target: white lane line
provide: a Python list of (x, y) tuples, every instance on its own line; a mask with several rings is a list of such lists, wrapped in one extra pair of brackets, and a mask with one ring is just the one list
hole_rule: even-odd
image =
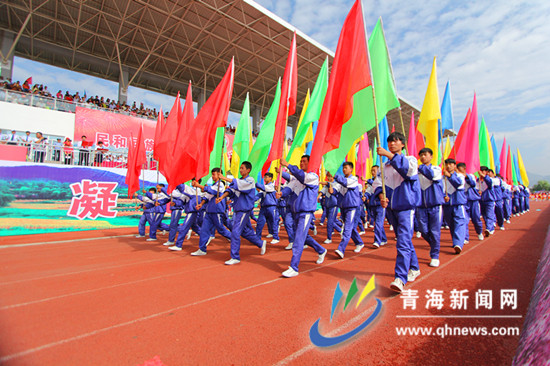
[[(211, 301), (259, 287), (277, 282), (283, 280), (289, 280), (285, 278), (279, 277), (274, 279), (225, 293), (184, 305), (129, 321), (122, 323), (99, 329), (76, 336), (50, 343), (6, 356), (0, 357), (0, 363), (21, 357), (70, 342), (82, 339), (115, 329), (158, 317), (176, 311)], [(382, 249), (378, 249), (355, 256), (339, 260), (303, 271), (300, 273), (306, 273), (326, 267), (342, 263), (357, 257), (358, 256), (362, 256), (381, 251)], [(283, 254), (287, 252), (279, 252)]]
[(0, 245), (0, 249), (4, 249), (20, 247), (36, 246), (45, 245), (56, 244), (60, 244), (76, 242), (85, 241), (100, 240), (134, 236), (136, 234), (130, 234), (126, 235), (119, 235), (115, 236), (97, 237), (89, 238), (75, 239), (56, 241), (41, 242), (29, 243), (16, 244), (6, 245)]
[[(408, 288), (412, 287), (416, 284), (422, 282), (431, 276), (462, 257), (471, 252), (490, 239), (486, 239), (471, 247), (466, 251), (455, 257), (450, 260), (436, 269), (421, 277), (407, 285)], [(376, 305), (373, 305), (341, 326), (330, 332), (329, 332), (327, 336), (335, 336), (341, 333), (349, 327), (360, 321), (365, 319), (366, 316), (374, 311)], [(285, 365), (295, 360), (307, 352), (318, 348), (312, 344), (302, 348), (273, 365), (280, 366)], [(383, 299), (382, 302), (384, 304), (391, 300), (399, 298), (396, 296)]]

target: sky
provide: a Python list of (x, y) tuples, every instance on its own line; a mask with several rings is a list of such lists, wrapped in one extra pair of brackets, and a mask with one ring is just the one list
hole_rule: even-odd
[[(459, 128), (473, 99), (473, 93), (477, 93), (478, 111), (484, 118), (490, 133), (494, 134), (500, 149), (504, 135), (514, 151), (520, 149), (527, 171), (541, 175), (550, 175), (550, 108), (550, 29), (550, 2), (535, 0), (525, 1), (481, 0), (472, 2), (436, 0), (412, 1), (378, 0), (362, 0), (367, 31), (371, 31), (379, 17), (382, 18), (399, 96), (421, 109), (434, 57), (437, 56), (437, 70), (440, 101), (443, 97), (445, 85), (450, 80), (455, 132)], [(340, 31), (345, 18), (354, 0), (256, 0), (259, 4), (294, 26), (318, 42), (335, 51)], [(49, 85), (52, 92), (76, 85), (88, 93), (117, 99), (117, 85), (111, 82), (22, 59), (17, 57), (14, 63), (14, 80), (23, 80), (33, 74), (33, 81)], [(169, 108), (173, 103), (174, 97), (129, 87), (129, 102), (142, 101), (150, 108)], [(238, 115), (231, 114), (230, 125), (237, 123)]]

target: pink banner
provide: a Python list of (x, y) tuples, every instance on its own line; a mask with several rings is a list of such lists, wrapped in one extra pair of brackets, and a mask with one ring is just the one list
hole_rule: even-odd
[(127, 141), (131, 133), (136, 140), (140, 124), (143, 124), (143, 129), (145, 145), (147, 151), (152, 151), (154, 144), (154, 139), (156, 120), (151, 120), (115, 113), (102, 111), (80, 107), (76, 107), (75, 126), (75, 130), (74, 141), (81, 141), (81, 136), (87, 136), (87, 140), (96, 143), (99, 141), (103, 141), (105, 147), (124, 148), (128, 147)]

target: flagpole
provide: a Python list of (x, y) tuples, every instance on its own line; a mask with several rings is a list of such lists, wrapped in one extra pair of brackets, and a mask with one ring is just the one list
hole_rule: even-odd
[[(445, 168), (444, 157), (444, 151), (443, 144), (441, 144), (441, 161), (443, 169)], [(448, 197), (447, 188), (447, 179), (446, 175), (444, 181), (445, 197)], [(443, 142), (442, 124), (439, 124), (439, 128), (441, 136), (441, 141)]]
[[(286, 142), (286, 136), (288, 120), (288, 114), (289, 104), (287, 100), (287, 105), (285, 115), (285, 124), (282, 144), (283, 144), (282, 152), (284, 156), (284, 145)], [(279, 169), (277, 181), (277, 192), (280, 192), (281, 188), (281, 181), (282, 173), (281, 162), (279, 158), (278, 166), (279, 164)]]
[[(379, 132), (378, 119), (376, 102), (375, 93), (375, 89), (372, 72), (371, 65), (370, 53), (368, 49), (368, 44), (365, 44), (366, 49), (368, 58), (369, 66), (369, 72), (370, 78), (372, 82), (372, 93), (374, 108), (375, 120), (376, 140), (379, 147), (381, 147), (380, 130)], [(383, 163), (382, 164), (382, 157), (380, 161), (380, 166), (382, 186), (382, 190), (383, 198), (386, 199), (386, 194), (385, 183)], [(361, 8), (361, 12), (363, 19), (363, 24), (365, 24), (364, 19), (364, 14), (362, 10), (362, 5)], [(367, 40), (367, 32), (365, 27), (365, 36)], [(391, 66), (391, 61), (390, 64)]]
[[(222, 164), (224, 159), (223, 150), (224, 152), (225, 138), (225, 128), (224, 126), (222, 140), (221, 144), (221, 148), (220, 167), (220, 171), (223, 175), (222, 167)], [(218, 179), (217, 186), (218, 184), (217, 193), (217, 198), (219, 198), (220, 188), (220, 179)]]

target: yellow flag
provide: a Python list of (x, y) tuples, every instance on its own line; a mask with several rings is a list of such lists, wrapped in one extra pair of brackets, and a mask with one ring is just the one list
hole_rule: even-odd
[[(320, 178), (319, 178), (321, 182), (327, 181), (326, 180), (326, 171), (324, 166), (324, 162), (322, 159), (320, 169)], [(320, 184), (319, 188), (321, 189), (322, 187)]]
[[(298, 166), (301, 158), (304, 154), (306, 150), (307, 143), (313, 140), (312, 125), (311, 123), (309, 129), (302, 145), (295, 148), (291, 156), (286, 158), (290, 164)], [(308, 89), (303, 107), (301, 113), (296, 131), (300, 130), (299, 129), (308, 106), (310, 98), (310, 93)], [(287, 156), (287, 152), (284, 152), (285, 156)]]
[(353, 143), (347, 155), (347, 160), (352, 163), (353, 163), (353, 168), (352, 175), (356, 175), (356, 166), (357, 154), (356, 150), (357, 142), (361, 140), (359, 139)]
[(523, 184), (524, 186), (529, 187), (529, 181), (528, 177), (519, 149), (517, 149), (517, 152), (518, 166)]
[(489, 136), (490, 136), (486, 125), (485, 124), (485, 129), (486, 135), (488, 138), (488, 144), (489, 158), (490, 162), (489, 163), (491, 171), (492, 169), (495, 173), (496, 171), (494, 158), (494, 154), (491, 142)]
[(451, 138), (447, 137), (446, 143), (444, 151), (444, 160), (447, 159), (451, 151), (450, 140), (450, 139)]
[(438, 133), (438, 122), (441, 118), (437, 83), (436, 58), (434, 57), (432, 69), (425, 97), (418, 123), (417, 128), (425, 137), (426, 142), (425, 147), (431, 148), (433, 152), (433, 157), (434, 161), (438, 161), (439, 152)]

